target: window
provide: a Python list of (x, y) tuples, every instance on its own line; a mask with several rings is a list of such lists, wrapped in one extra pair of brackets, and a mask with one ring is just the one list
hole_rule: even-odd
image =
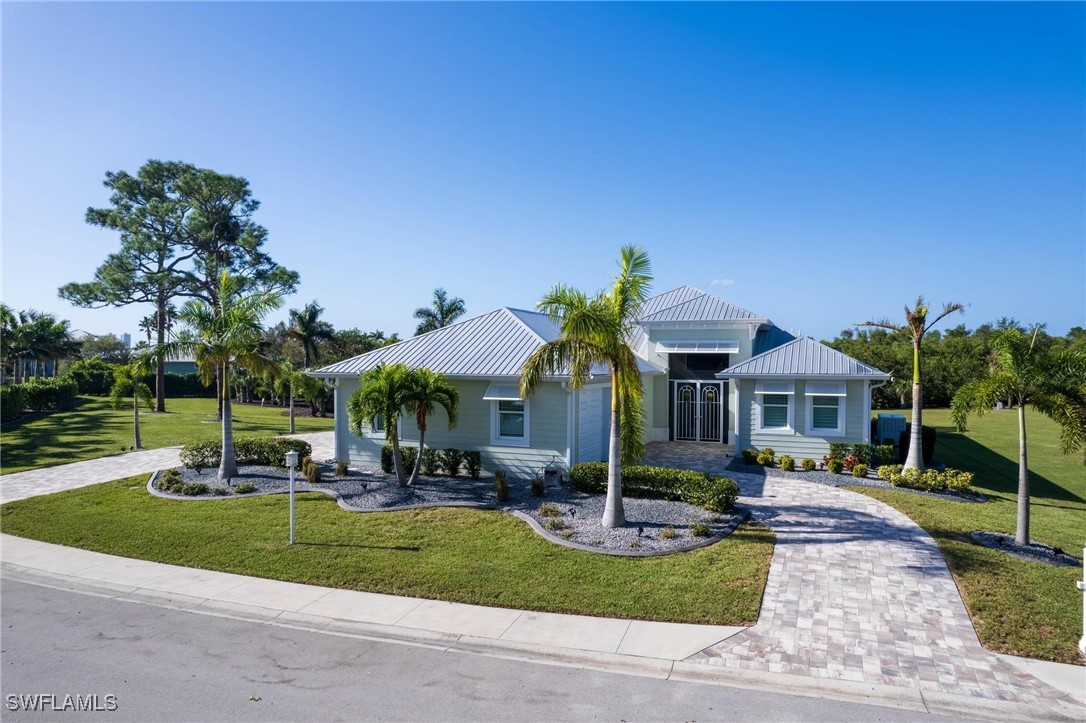
[(825, 429), (836, 430), (838, 423), (838, 398), (830, 396), (814, 396), (810, 398), (812, 404), (811, 427), (814, 429)]
[(492, 443), (497, 445), (514, 446), (529, 446), (529, 415), (528, 402), (520, 400), (496, 400), (491, 402), (492, 406)]
[(756, 384), (755, 395), (758, 417), (757, 432), (792, 434), (794, 430), (794, 394), (795, 384), (791, 381), (761, 381)]
[(372, 421), (372, 432), (380, 434), (384, 434), (384, 426), (383, 415), (377, 414), (379, 415), (375, 415)]
[(787, 395), (767, 394), (762, 397), (763, 401), (762, 410), (762, 427), (768, 429), (789, 427), (788, 420), (788, 416), (789, 399)]
[(825, 436), (844, 436), (844, 417), (842, 401), (845, 397), (846, 391), (844, 382), (819, 382), (807, 381), (806, 386), (806, 421), (807, 433)]

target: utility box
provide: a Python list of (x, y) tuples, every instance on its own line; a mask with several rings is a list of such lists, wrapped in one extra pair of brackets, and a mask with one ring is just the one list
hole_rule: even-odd
[(900, 414), (890, 414), (880, 413), (877, 418), (877, 437), (876, 444), (883, 444), (884, 440), (891, 439), (895, 445), (901, 434), (906, 428), (906, 419), (904, 415)]
[(561, 481), (561, 472), (559, 468), (547, 466), (544, 471), (544, 482), (546, 487), (556, 487), (560, 485)]

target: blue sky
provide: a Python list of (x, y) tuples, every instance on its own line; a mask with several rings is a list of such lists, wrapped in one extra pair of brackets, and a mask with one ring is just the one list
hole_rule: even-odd
[(883, 315), (896, 319), (917, 294), (971, 305), (959, 321), (972, 327), (1005, 316), (1046, 323), (1058, 335), (1086, 322), (1086, 10), (1082, 3), (740, 4), (7, 4), (2, 4), (3, 302), (51, 311), (94, 333), (131, 331), (149, 307), (81, 311), (55, 297), (58, 285), (89, 278), (118, 238), (83, 223), (85, 209), (108, 199), (101, 182), (107, 169), (135, 171), (148, 158), (185, 161), (248, 178), (262, 206), (256, 218), (271, 231), (267, 250), (281, 263), (300, 272), (303, 284), (288, 306), (318, 299), (335, 326), (412, 333), (412, 313), (438, 285), (465, 299), (470, 315), (505, 305), (529, 308), (557, 281), (593, 290), (604, 286), (622, 243), (640, 243), (652, 256), (658, 292), (690, 283), (815, 338), (830, 338), (854, 322)]

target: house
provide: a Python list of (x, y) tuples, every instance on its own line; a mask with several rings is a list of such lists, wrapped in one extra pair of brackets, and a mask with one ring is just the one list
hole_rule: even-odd
[[(645, 391), (646, 441), (720, 444), (736, 449), (771, 446), (778, 454), (820, 458), (833, 442), (869, 442), (871, 387), (890, 380), (890, 376), (808, 338), (796, 338), (764, 318), (693, 287), (684, 286), (648, 299), (639, 312), (638, 324), (628, 341), (640, 361)], [(558, 328), (545, 314), (510, 308), (500, 309), (313, 371), (335, 388), (335, 443), (337, 459), (361, 466), (377, 466), (386, 439), (380, 422), (360, 438), (348, 432), (347, 400), (359, 386), (359, 375), (383, 362), (430, 368), (445, 373), (461, 392), (458, 427), (448, 430), (444, 411), (438, 410), (428, 427), (426, 445), (480, 451), (486, 469), (503, 468), (516, 477), (533, 477), (549, 464), (567, 468), (577, 462), (606, 460), (610, 413), (609, 371), (601, 366), (579, 390), (570, 389), (567, 375), (558, 374), (544, 383), (532, 399), (520, 399), (518, 388), (521, 367), (538, 347), (561, 336)], [(417, 445), (418, 432), (411, 418), (400, 421), (400, 441)]]

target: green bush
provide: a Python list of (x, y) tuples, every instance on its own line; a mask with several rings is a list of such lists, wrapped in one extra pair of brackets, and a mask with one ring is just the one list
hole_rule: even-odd
[(801, 462), (801, 468), (805, 471), (812, 471), (816, 468), (816, 463), (814, 459), (808, 458), (804, 458)]
[(220, 486), (210, 487), (210, 493), (215, 496), (226, 496), (230, 494), (229, 490), (225, 487)]
[(114, 381), (114, 367), (98, 357), (91, 358), (76, 360), (69, 369), (68, 374), (77, 384), (81, 394), (100, 396), (106, 396), (110, 394)]
[(199, 380), (199, 375), (195, 373), (183, 374), (167, 372), (164, 376), (164, 391), (166, 396), (170, 398), (191, 397), (198, 397), (211, 398), (215, 396), (214, 385), (205, 385)]
[(436, 475), (440, 467), (440, 454), (438, 450), (431, 448), (425, 448), (422, 453), (422, 458), (420, 470), (423, 475), (432, 476)]
[(700, 522), (695, 522), (690, 525), (690, 534), (695, 537), (701, 537), (703, 538), (711, 536), (711, 529), (706, 523), (698, 521)]
[(181, 490), (181, 494), (188, 496), (195, 496), (208, 494), (209, 490), (208, 484), (204, 483), (189, 483), (184, 485)]
[(866, 464), (870, 464), (872, 461), (872, 456), (874, 447), (870, 444), (864, 443), (852, 443), (850, 450), (850, 454), (858, 458), (861, 463)]
[(441, 467), (447, 475), (455, 477), (459, 475), (461, 464), (463, 460), (463, 452), (455, 448), (448, 448), (441, 451), (440, 455), (441, 459)]
[(893, 444), (883, 444), (873, 448), (871, 464), (876, 467), (880, 467), (884, 465), (892, 465), (895, 461), (895, 454)]
[(481, 452), (474, 450), (464, 451), (464, 464), (469, 476), (473, 479), (478, 480), (482, 470), (482, 463)]
[(666, 540), (674, 539), (678, 537), (679, 533), (675, 530), (673, 526), (669, 525), (662, 529), (658, 535), (659, 539)]
[[(412, 470), (418, 454), (418, 447), (400, 445), (400, 454), (401, 464), (405, 472), (408, 473)], [(387, 444), (382, 448), (381, 457), (381, 467), (384, 472), (388, 474), (394, 473), (393, 458), (393, 448), (391, 444)]]
[(902, 470), (902, 465), (887, 465), (878, 469), (879, 477), (888, 481), (895, 487), (902, 487), (931, 492), (970, 492), (974, 473), (948, 468), (941, 470), (928, 469), (922, 473), (915, 469)]
[(563, 519), (552, 517), (544, 520), (543, 525), (544, 528), (550, 531), (556, 531), (564, 529), (567, 527), (567, 523)]
[(844, 468), (844, 464), (842, 460), (834, 458), (830, 458), (826, 463), (827, 470), (835, 474), (840, 474)]
[[(698, 471), (641, 465), (630, 465), (622, 468), (622, 494), (629, 497), (652, 496), (681, 501), (718, 512), (724, 512), (730, 509), (738, 495), (738, 484), (727, 478), (719, 478)], [(606, 461), (575, 464), (570, 472), (571, 484), (576, 491), (593, 494), (606, 493), (608, 468)]]
[(834, 442), (829, 444), (829, 456), (831, 457), (842, 458), (848, 455), (851, 450), (851, 445), (847, 443)]
[(868, 465), (860, 463), (853, 466), (852, 471), (852, 476), (856, 478), (866, 478), (868, 474)]
[(771, 468), (775, 465), (775, 457), (772, 450), (767, 448), (759, 452), (756, 460), (759, 465)]
[(67, 411), (71, 409), (79, 392), (78, 383), (67, 377), (32, 380), (20, 385), (25, 395), (24, 407), (35, 412), (48, 412)]
[(233, 491), (237, 494), (247, 494), (251, 493), (256, 492), (258, 488), (254, 483), (249, 482), (245, 482), (235, 486)]
[(182, 465), (191, 469), (205, 469), (219, 466), (221, 458), (221, 441), (205, 441), (190, 444), (183, 447), (179, 455)]
[(0, 387), (0, 420), (7, 421), (20, 417), (26, 407), (26, 393), (21, 385), (5, 385)]
[(494, 474), (494, 478), (496, 497), (499, 502), (503, 502), (507, 500), (509, 496), (509, 487), (507, 478), (505, 472), (501, 470), (496, 470)]
[(902, 465), (898, 464), (887, 464), (885, 465), (880, 465), (877, 469), (877, 476), (881, 479), (888, 481), (891, 481), (900, 476), (902, 469)]
[(742, 463), (748, 465), (752, 465), (757, 464), (758, 451), (755, 449), (743, 449), (741, 451)]
[(560, 508), (556, 503), (550, 502), (545, 502), (540, 504), (537, 510), (537, 514), (541, 517), (559, 517), (563, 514)]
[[(303, 440), (275, 436), (270, 437), (246, 438), (236, 439), (234, 443), (235, 459), (240, 464), (246, 464), (281, 467), (285, 465), (285, 456), (288, 451), (297, 451), (301, 460), (312, 454), (311, 445)], [(219, 466), (221, 459), (221, 441), (214, 440), (190, 444), (183, 447), (180, 453), (181, 463), (186, 467), (194, 469), (205, 469)]]
[(788, 455), (782, 455), (779, 460), (779, 465), (782, 470), (787, 471), (795, 471), (795, 463), (794, 458)]

